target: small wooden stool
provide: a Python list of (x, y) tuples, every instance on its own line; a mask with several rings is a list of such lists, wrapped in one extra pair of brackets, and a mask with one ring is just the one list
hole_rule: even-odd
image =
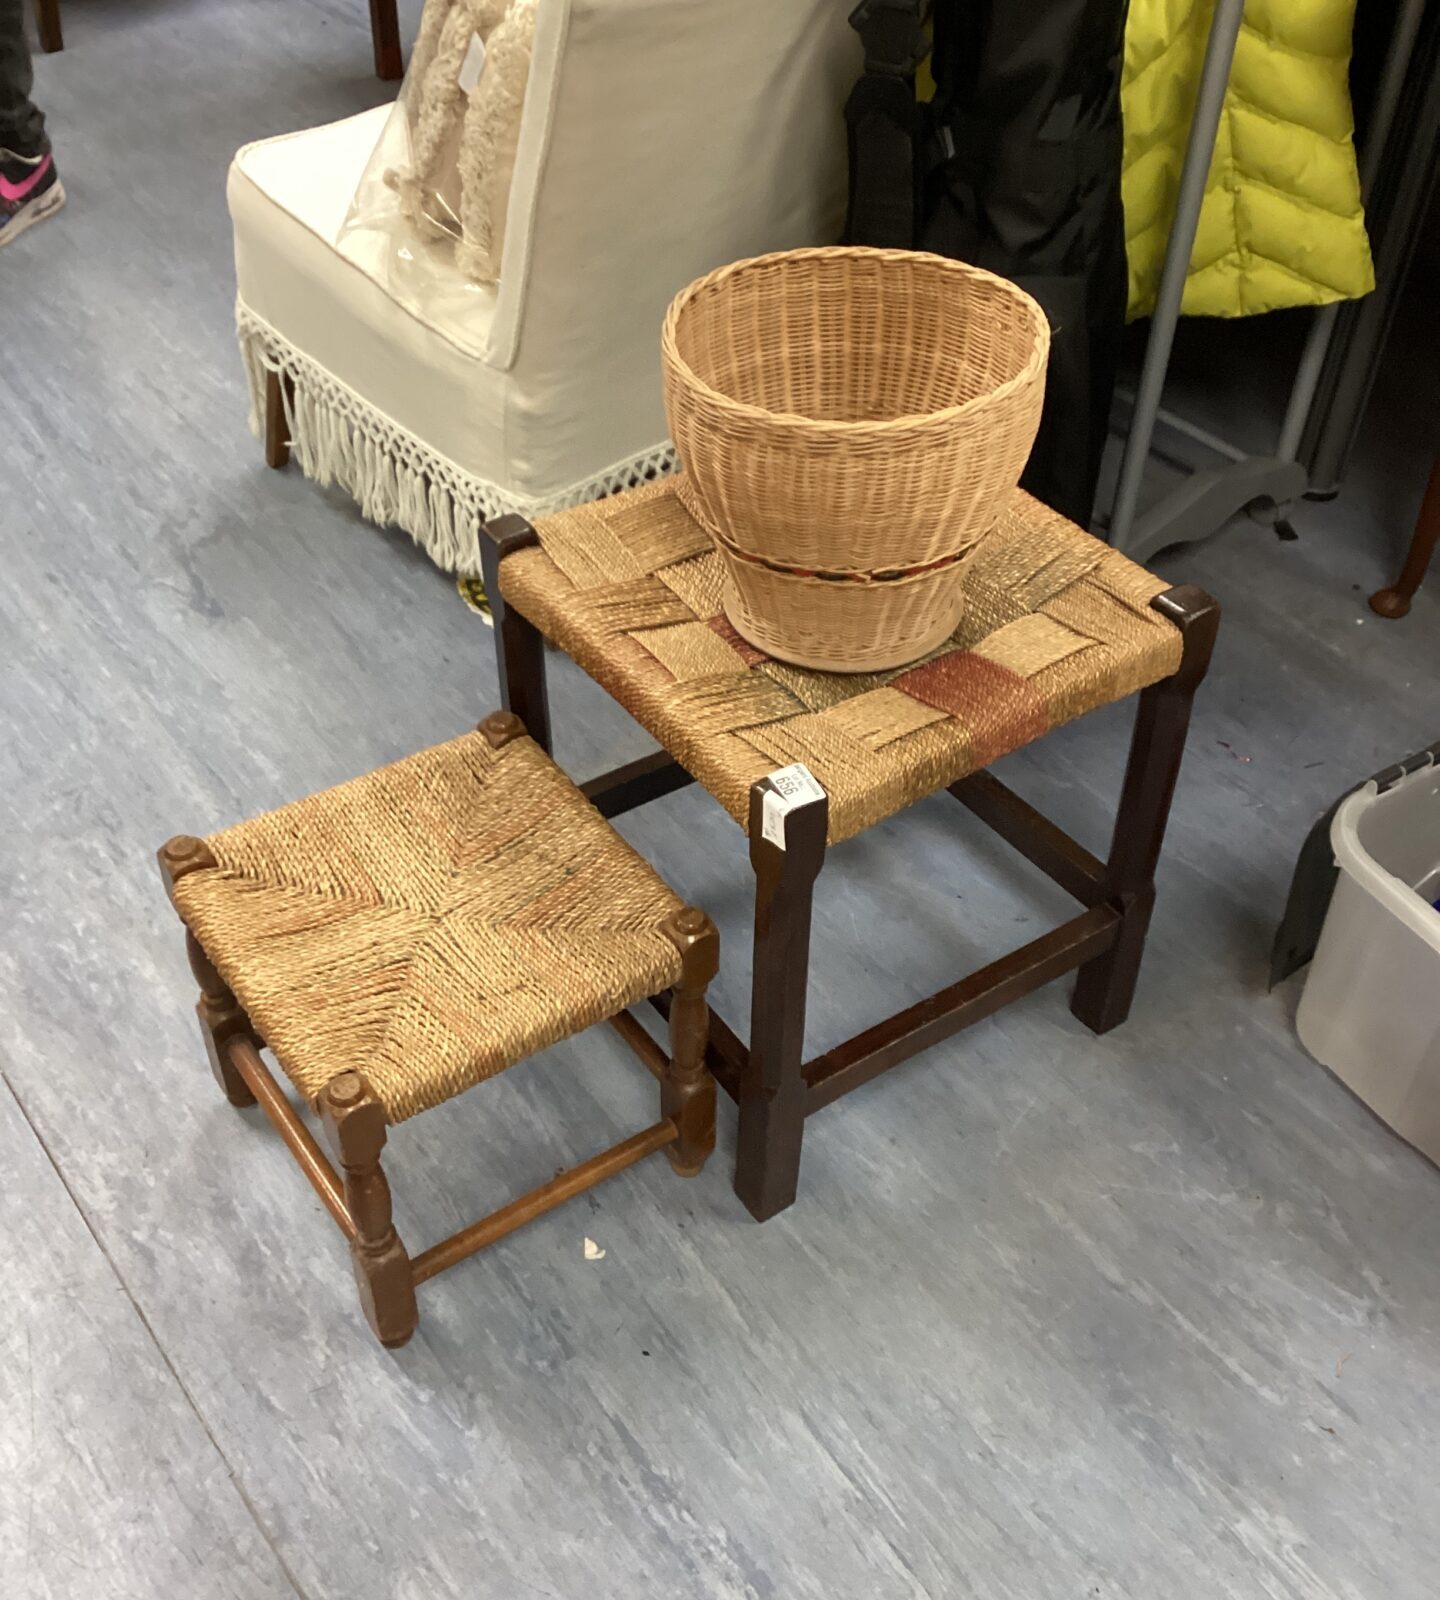
[[(189, 959), (201, 989), (198, 1013), (213, 1072), (233, 1106), (262, 1105), (350, 1243), (362, 1306), (382, 1344), (403, 1346), (417, 1326), (415, 1286), (655, 1150), (664, 1149), (677, 1173), (696, 1176), (715, 1145), (715, 1085), (705, 1065), (708, 1026), (707, 987), (718, 966), (718, 934), (703, 912), (683, 905), (528, 736), (517, 716), (499, 711), (471, 734), (204, 839), (175, 837), (158, 854), (170, 897), (187, 928)], [(388, 1126), (442, 1102), (584, 1028), (608, 1018), (662, 1080), (660, 1121), (411, 1259), (392, 1225), (390, 1192), (380, 1161)], [(319, 1117), (344, 1175), (339, 1176), (260, 1057), (265, 1045)], [(628, 1006), (671, 989), (669, 1057), (625, 1011)]]

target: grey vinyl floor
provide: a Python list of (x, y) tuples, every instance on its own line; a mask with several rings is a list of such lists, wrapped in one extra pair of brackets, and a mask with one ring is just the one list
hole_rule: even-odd
[[(0, 257), (0, 1595), (6, 1600), (441, 1600), (445, 1597), (1140, 1600), (1427, 1600), (1440, 1570), (1440, 1178), (1303, 1054), (1292, 1031), (1296, 984), (1265, 992), (1265, 955), (1296, 851), (1313, 817), (1345, 786), (1437, 736), (1440, 585), (1398, 626), (1373, 620), (1362, 599), (1395, 565), (1432, 449), (1437, 385), (1401, 340), (1345, 496), (1301, 511), (1293, 544), (1246, 522), (1159, 565), (1220, 595), (1228, 614), (1179, 793), (1146, 976), (1131, 1023), (1101, 1042), (1073, 1023), (1057, 986), (832, 1107), (810, 1125), (801, 1202), (760, 1229), (731, 1196), (725, 1154), (689, 1186), (650, 1161), (423, 1290), (421, 1333), (398, 1357), (376, 1348), (357, 1316), (338, 1236), (266, 1127), (222, 1104), (199, 1055), (181, 946), (150, 855), (171, 832), (207, 830), (452, 735), (496, 702), (489, 636), (423, 558), (292, 474), (267, 474), (247, 433), (233, 336), (223, 171), (237, 144), (374, 104), (363, 15), (352, 0), (64, 0), (68, 51), (38, 66), (71, 207)], [(842, 848), (821, 880), (811, 1003), (817, 1048), (1029, 936), (1062, 908), (1051, 888), (938, 799)], [(608, 1034), (591, 1034), (395, 1135), (392, 1161), (401, 1231), (419, 1246), (648, 1116), (651, 1085)], [(629, 818), (625, 829), (682, 891), (712, 908), (728, 940), (722, 1009), (747, 994), (748, 877), (739, 832), (693, 791)], [(1004, 764), (1007, 778), (1098, 847), (1128, 734), (1122, 710), (1093, 717)], [(561, 759), (579, 776), (645, 748), (641, 733), (563, 663), (554, 673)], [(1244, 363), (1213, 362), (1207, 393), (1232, 420), (1253, 403)]]

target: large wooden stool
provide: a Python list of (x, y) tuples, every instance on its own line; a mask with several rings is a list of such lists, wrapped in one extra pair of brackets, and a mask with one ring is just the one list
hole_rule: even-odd
[[(655, 1150), (663, 1149), (680, 1175), (697, 1175), (715, 1145), (715, 1085), (705, 1065), (708, 985), (718, 966), (718, 935), (703, 912), (685, 906), (570, 783), (509, 712), (488, 717), (478, 731), (207, 838), (173, 838), (158, 854), (170, 897), (186, 926), (190, 963), (201, 988), (198, 1013), (212, 1069), (233, 1106), (261, 1104), (349, 1241), (362, 1304), (376, 1335), (388, 1346), (404, 1345), (417, 1325), (415, 1286)], [(662, 1080), (660, 1121), (411, 1259), (392, 1225), (390, 1191), (380, 1163), (388, 1126), (435, 1106), (581, 1029), (611, 1019)], [(322, 1121), (344, 1176), (337, 1174), (261, 1058), (265, 1045)], [(667, 1056), (627, 1014), (626, 1007), (669, 990), (671, 1055)]]
[[(795, 1201), (806, 1118), (893, 1067), (1064, 973), (1078, 973), (1071, 1010), (1098, 1034), (1122, 1023), (1131, 1005), (1155, 894), (1155, 876), (1195, 692), (1206, 673), (1220, 613), (1212, 598), (1192, 586), (1171, 587), (1022, 492), (1012, 497), (966, 573), (966, 610), (953, 637), (923, 661), (892, 672), (842, 675), (804, 670), (770, 658), (739, 636), (724, 616), (725, 571), (709, 534), (688, 513), (679, 475), (529, 523), (503, 517), (481, 535), (486, 588), (493, 609), (503, 699), (545, 747), (550, 742), (544, 640), (557, 644), (659, 742), (660, 751), (583, 784), (585, 794), (610, 818), (698, 780), (748, 834), (756, 897), (750, 1040), (711, 1017), (710, 1067), (739, 1104), (736, 1192), (761, 1221)], [(1081, 914), (817, 1056), (803, 1055), (813, 886), (831, 847), (945, 789), (1080, 902)], [(1136, 724), (1108, 859), (1099, 859), (984, 769), (1064, 723), (1137, 694)]]

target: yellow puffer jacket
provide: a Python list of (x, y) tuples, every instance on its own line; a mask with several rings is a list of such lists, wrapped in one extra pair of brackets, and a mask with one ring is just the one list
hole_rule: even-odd
[[(1375, 287), (1353, 146), (1348, 71), (1355, 0), (1247, 0), (1183, 300), (1185, 315), (1238, 316), (1357, 297)], [(1129, 315), (1141, 317), (1153, 309), (1213, 7), (1210, 0), (1130, 0), (1122, 97), (1125, 148), (1123, 189), (1129, 266)]]

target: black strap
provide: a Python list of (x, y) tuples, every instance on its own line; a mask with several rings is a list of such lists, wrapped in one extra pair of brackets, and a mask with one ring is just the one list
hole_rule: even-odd
[(919, 149), (924, 117), (915, 97), (915, 75), (929, 48), (923, 27), (929, 0), (861, 0), (848, 19), (860, 35), (865, 53), (865, 69), (846, 105), (850, 166), (850, 195), (845, 237), (846, 243), (882, 247), (913, 248), (917, 233), (922, 164)]

